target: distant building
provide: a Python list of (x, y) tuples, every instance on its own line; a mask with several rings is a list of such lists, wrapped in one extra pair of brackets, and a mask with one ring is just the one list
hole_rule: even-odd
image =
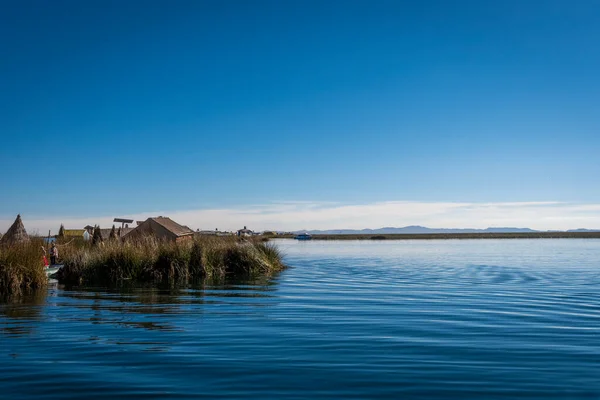
[(247, 229), (247, 228), (245, 225), (244, 228), (237, 231), (237, 236), (244, 237), (248, 236), (252, 236), (254, 234), (252, 230)]
[(217, 236), (218, 232), (217, 230), (197, 230), (196, 233), (197, 235), (208, 236)]
[(148, 218), (134, 229), (122, 235), (123, 239), (127, 240), (144, 237), (145, 236), (152, 236), (160, 240), (173, 241), (179, 241), (188, 240), (192, 238), (195, 232), (186, 227), (179, 224), (167, 217), (160, 216), (158, 217)]
[(120, 218), (115, 218), (114, 217), (113, 222), (121, 223), (121, 228), (128, 228), (129, 226), (129, 224), (133, 223), (134, 220), (132, 219)]
[[(85, 241), (91, 241), (96, 227), (90, 225), (86, 225), (83, 229), (64, 229), (63, 234), (65, 239), (81, 238)], [(109, 239), (112, 228), (101, 229), (99, 227), (101, 236), (103, 241), (105, 241)], [(119, 232), (121, 237), (133, 230), (133, 228), (122, 228), (120, 227), (116, 229), (117, 237), (119, 237)]]
[(85, 233), (89, 234), (89, 232), (85, 229), (64, 229), (63, 232), (64, 238), (68, 239), (77, 238), (85, 238)]
[[(119, 231), (120, 233), (120, 237), (123, 237), (135, 229), (133, 228), (122, 228), (120, 227), (115, 229), (115, 232), (117, 236), (118, 239), (119, 237)], [(100, 229), (100, 234), (102, 238), (103, 241), (106, 241), (110, 239), (110, 234), (112, 230), (112, 228), (108, 228), (104, 229)]]

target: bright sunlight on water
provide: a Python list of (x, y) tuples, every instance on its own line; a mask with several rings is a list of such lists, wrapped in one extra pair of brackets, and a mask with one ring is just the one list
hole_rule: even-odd
[(0, 397), (9, 399), (250, 398), (344, 398), (494, 399), (535, 398), (600, 399), (600, 240), (463, 240), (299, 242), (291, 240), (275, 241), (284, 252), (289, 269), (275, 277), (244, 281), (162, 288), (67, 288), (58, 286), (0, 306)]

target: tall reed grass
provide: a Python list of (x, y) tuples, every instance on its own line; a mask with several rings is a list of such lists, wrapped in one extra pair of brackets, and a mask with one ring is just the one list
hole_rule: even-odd
[(16, 294), (20, 294), (23, 290), (39, 288), (47, 284), (47, 279), (43, 264), (42, 240), (33, 239), (28, 242), (10, 245), (0, 245), (0, 294), (12, 295)]
[[(271, 243), (251, 240), (242, 240), (232, 237), (201, 237), (182, 242), (164, 242), (151, 237), (147, 237), (134, 241), (111, 240), (94, 246), (88, 243), (79, 241), (75, 242), (59, 243), (59, 262), (65, 265), (56, 276), (61, 283), (72, 284), (109, 285), (124, 281), (130, 281), (134, 283), (148, 283), (169, 280), (182, 280), (208, 278), (219, 278), (231, 275), (267, 275), (284, 269), (282, 255), (276, 246)], [(23, 289), (43, 287), (48, 282), (42, 261), (42, 240), (33, 240), (29, 243), (0, 247), (0, 294), (19, 294)]]
[(64, 266), (58, 273), (59, 281), (72, 284), (109, 284), (125, 280), (137, 282), (149, 282), (171, 280), (206, 278), (236, 275), (269, 274), (283, 269), (282, 255), (273, 244), (256, 241), (242, 241), (232, 237), (201, 237), (181, 242), (164, 242), (151, 237), (147, 237), (134, 241), (121, 242), (117, 240), (106, 242), (98, 246), (76, 246), (64, 248), (62, 259)]

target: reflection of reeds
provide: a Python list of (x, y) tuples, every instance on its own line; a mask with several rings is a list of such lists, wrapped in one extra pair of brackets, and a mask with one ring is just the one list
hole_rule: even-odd
[(20, 294), (24, 289), (41, 287), (47, 283), (47, 278), (43, 268), (41, 240), (32, 240), (28, 242), (0, 246), (0, 294)]
[(43, 290), (22, 290), (15, 294), (4, 294), (0, 295), (0, 316), (5, 317), (0, 319), (0, 334), (19, 336), (29, 335), (34, 330), (34, 326), (30, 321), (40, 320), (42, 307), (38, 307), (46, 302), (47, 291)]
[(175, 279), (187, 279), (233, 275), (266, 274), (284, 269), (279, 250), (273, 244), (254, 241), (240, 241), (234, 238), (210, 237), (203, 237), (177, 243), (160, 241), (149, 236), (135, 241), (110, 241), (98, 246), (81, 246), (64, 248), (62, 259), (65, 266), (58, 274), (58, 279), (67, 283), (108, 284), (126, 280), (137, 282), (151, 282)]

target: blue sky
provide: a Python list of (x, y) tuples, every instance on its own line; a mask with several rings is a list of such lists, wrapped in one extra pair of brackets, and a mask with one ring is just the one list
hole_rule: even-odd
[[(364, 211), (381, 204), (436, 204), (445, 211), (444, 204), (522, 204), (551, 202), (562, 205), (541, 225), (550, 228), (600, 227), (598, 211), (558, 223), (551, 218), (565, 218), (565, 207), (593, 207), (600, 202), (600, 128), (600, 26), (598, 1), (510, 1), (444, 1), (159, 1), (10, 1), (0, 4), (0, 129), (3, 138), (0, 148), (0, 222), (12, 220), (17, 212), (35, 222), (33, 228), (45, 229), (44, 221), (92, 219), (160, 212), (186, 215), (202, 228), (207, 210), (229, 210), (222, 225), (232, 229), (247, 220), (273, 228), (265, 219), (237, 218), (240, 214), (257, 208), (268, 214), (278, 213), (282, 205), (294, 204), (301, 214), (282, 220), (280, 229), (313, 228), (377, 227), (385, 221), (372, 217), (388, 206), (358, 220), (316, 219), (315, 208), (361, 206)], [(474, 226), (488, 221), (502, 225), (532, 225), (538, 216), (501, 220), (492, 215), (445, 219), (439, 210), (422, 224)], [(389, 225), (407, 225), (411, 217), (389, 218)]]

